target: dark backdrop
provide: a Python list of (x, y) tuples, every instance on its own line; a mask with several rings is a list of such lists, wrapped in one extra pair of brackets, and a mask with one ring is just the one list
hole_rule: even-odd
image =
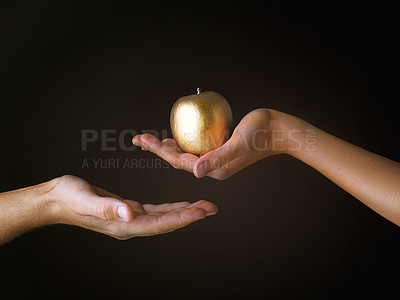
[[(141, 299), (184, 299), (226, 296), (247, 296), (260, 294), (274, 298), (386, 295), (397, 293), (400, 245), (398, 227), (372, 211), (311, 168), (288, 156), (278, 156), (266, 159), (224, 181), (197, 179), (191, 174), (169, 168), (155, 166), (155, 156), (141, 151), (123, 151), (118, 143), (108, 143), (116, 147), (115, 151), (101, 151), (100, 141), (89, 144), (87, 151), (82, 150), (81, 130), (117, 130), (109, 136), (118, 138), (122, 129), (169, 131), (169, 111), (174, 101), (181, 96), (194, 93), (196, 88), (218, 91), (230, 101), (234, 111), (236, 124), (247, 112), (259, 107), (269, 107), (299, 116), (327, 131), (360, 146), (395, 160), (399, 160), (398, 143), (398, 26), (396, 8), (380, 2), (373, 4), (348, 2), (327, 4), (280, 1), (261, 5), (243, 1), (198, 1), (190, 3), (139, 1), (88, 2), (46, 1), (4, 1), (0, 3), (1, 40), (0, 61), (1, 191), (36, 184), (63, 174), (74, 174), (124, 197), (152, 203), (205, 199), (217, 203), (219, 214), (167, 235), (121, 241), (82, 229), (60, 225), (38, 229), (20, 237), (0, 248), (1, 298), (5, 294), (10, 298), (64, 295), (88, 297), (94, 295)], [(95, 168), (90, 159), (142, 159), (146, 166)], [(84, 158), (89, 159), (89, 168), (81, 168)], [(126, 135), (124, 141), (128, 147), (131, 136)]]

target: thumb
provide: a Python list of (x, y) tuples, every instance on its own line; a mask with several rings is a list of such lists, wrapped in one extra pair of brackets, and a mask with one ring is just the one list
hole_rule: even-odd
[(199, 178), (203, 177), (215, 170), (220, 168), (224, 166), (233, 160), (245, 154), (242, 145), (236, 142), (232, 138), (225, 143), (225, 144), (218, 148), (205, 154), (198, 160), (194, 166), (193, 171), (194, 175)]
[(108, 221), (129, 221), (133, 219), (134, 215), (133, 209), (129, 205), (123, 201), (115, 198), (103, 197), (98, 197), (97, 201), (93, 204), (92, 211), (93, 215), (101, 219)]

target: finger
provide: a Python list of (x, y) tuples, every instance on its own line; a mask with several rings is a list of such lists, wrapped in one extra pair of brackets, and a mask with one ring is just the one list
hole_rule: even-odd
[(211, 172), (224, 166), (235, 159), (240, 157), (245, 154), (245, 150), (243, 146), (234, 139), (230, 138), (225, 144), (218, 148), (214, 150), (207, 153), (201, 157), (199, 159), (196, 163), (193, 168), (193, 172), (196, 177), (200, 178), (205, 176)]
[(191, 204), (191, 203), (184, 201), (186, 202), (167, 203), (159, 205), (148, 204), (144, 204), (143, 206), (144, 210), (148, 213), (165, 213), (175, 211), (179, 211), (188, 208), (196, 207), (204, 209), (207, 213), (207, 215), (213, 215), (217, 213), (218, 209), (216, 205), (210, 202), (204, 200), (200, 200), (196, 202)]
[(138, 216), (146, 214), (146, 212), (144, 208), (139, 202), (131, 200), (124, 200), (124, 202), (128, 204), (133, 210), (134, 214), (134, 218), (138, 217)]
[(222, 180), (228, 178), (233, 175), (252, 164), (259, 160), (263, 158), (263, 156), (262, 155), (258, 156), (249, 156), (245, 155), (237, 158), (231, 161), (220, 168), (210, 172), (206, 175), (208, 176), (215, 179)]
[(134, 215), (132, 207), (125, 202), (121, 200), (111, 197), (93, 196), (84, 200), (82, 204), (85, 206), (84, 213), (86, 215), (90, 215), (108, 221), (118, 220), (121, 221), (129, 221), (133, 219)]
[(134, 136), (132, 140), (132, 143), (137, 146), (141, 147), (141, 143), (140, 138), (141, 135), (139, 134), (135, 136)]
[(189, 202), (178, 202), (174, 203), (166, 203), (158, 205), (150, 204), (144, 204), (143, 206), (144, 210), (148, 213), (163, 213), (178, 209), (180, 209), (188, 206), (191, 205)]
[(179, 148), (174, 139), (166, 138), (168, 139), (164, 139), (162, 142), (166, 144), (167, 146), (172, 148), (176, 150), (177, 152), (182, 153), (184, 152)]
[(163, 159), (176, 168), (185, 170), (191, 172), (193, 171), (193, 167), (197, 161), (198, 157), (192, 154), (186, 153), (182, 153), (177, 146), (175, 142), (171, 142), (171, 139), (167, 139), (162, 141), (162, 142), (151, 134), (142, 134), (144, 135), (136, 136), (132, 141), (134, 144), (142, 147), (147, 150), (148, 150), (157, 155)]
[(184, 208), (186, 209), (195, 207), (200, 208), (206, 211), (207, 212), (207, 216), (211, 215), (215, 215), (218, 211), (218, 207), (213, 203), (205, 200), (200, 200)]
[(183, 210), (171, 212), (164, 214), (160, 216), (157, 215), (145, 216), (135, 219), (140, 222), (135, 222), (136, 226), (141, 229), (139, 231), (135, 230), (137, 232), (136, 235), (141, 236), (155, 235), (170, 232), (175, 230), (186, 226), (207, 216), (207, 213), (204, 209), (196, 207), (190, 208), (184, 208)]
[(132, 139), (132, 143), (143, 148), (150, 148), (150, 150), (155, 150), (159, 147), (161, 147), (161, 141), (157, 138), (151, 134), (145, 133), (147, 134), (143, 134), (137, 135)]

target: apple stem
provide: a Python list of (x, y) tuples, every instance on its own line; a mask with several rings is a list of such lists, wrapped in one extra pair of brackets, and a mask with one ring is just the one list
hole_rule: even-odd
[(200, 94), (201, 90), (198, 86), (197, 90), (197, 94)]

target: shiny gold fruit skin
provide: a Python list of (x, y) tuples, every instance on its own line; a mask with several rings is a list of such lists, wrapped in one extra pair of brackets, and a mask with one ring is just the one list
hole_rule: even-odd
[(226, 142), (232, 132), (233, 126), (232, 110), (226, 99), (221, 95), (215, 92), (208, 91), (192, 95), (182, 97), (177, 100), (172, 108), (170, 116), (170, 121), (173, 137), (177, 144), (183, 152), (191, 153), (200, 156), (219, 147)]

